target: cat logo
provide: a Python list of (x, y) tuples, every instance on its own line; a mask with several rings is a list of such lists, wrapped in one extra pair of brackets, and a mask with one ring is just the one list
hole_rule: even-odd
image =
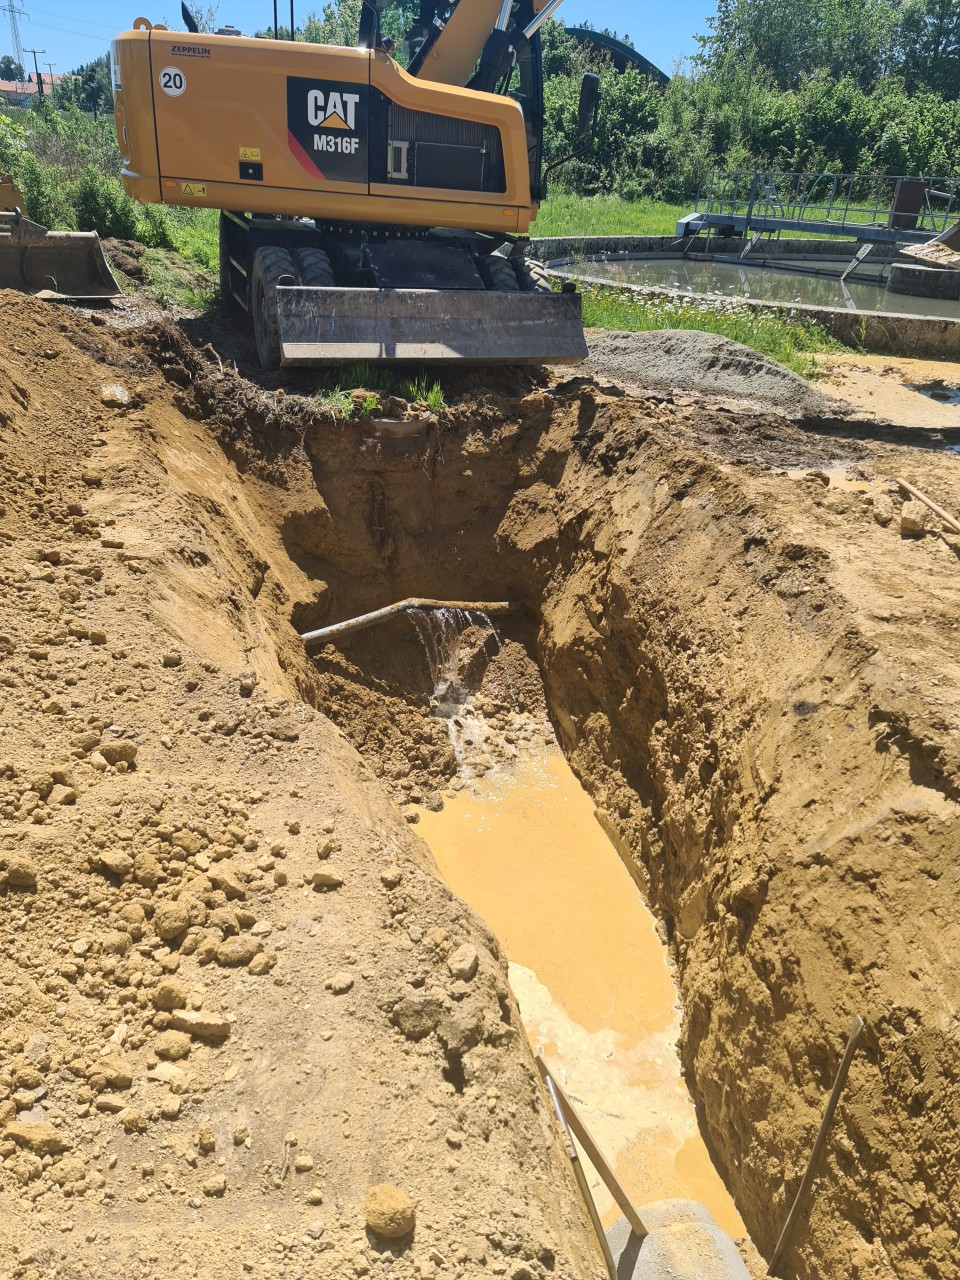
[(356, 127), (356, 109), (360, 99), (360, 94), (333, 91), (326, 95), (318, 89), (311, 89), (307, 96), (307, 112), (309, 123), (316, 128), (330, 128), (353, 131)]
[(303, 77), (288, 77), (287, 82), (287, 110), (288, 144), (293, 157), (313, 182), (366, 185), (368, 181), (369, 85), (352, 82), (327, 81)]

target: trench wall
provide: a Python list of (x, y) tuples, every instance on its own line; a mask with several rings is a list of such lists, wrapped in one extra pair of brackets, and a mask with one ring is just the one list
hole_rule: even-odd
[(947, 1188), (954, 1185), (960, 1123), (956, 1086), (960, 1053), (950, 1029), (957, 988), (944, 937), (925, 945), (931, 909), (945, 912), (959, 887), (949, 851), (958, 777), (954, 757), (925, 753), (890, 701), (890, 681), (831, 589), (829, 555), (742, 486), (737, 474), (677, 445), (667, 407), (606, 401), (587, 389), (558, 396), (538, 391), (511, 405), (492, 397), (445, 433), (439, 448), (332, 436), (327, 423), (308, 428), (305, 441), (316, 487), (311, 510), (303, 489), (284, 531), (288, 552), (317, 586), (315, 605), (301, 604), (301, 619), (313, 626), (384, 602), (384, 594), (514, 599), (534, 622), (551, 711), (562, 742), (635, 877), (642, 882), (673, 948), (685, 1011), (683, 1057), (707, 1136), (755, 1240), (769, 1256), (800, 1178), (853, 1014), (860, 1012), (868, 1027), (810, 1210), (798, 1229), (787, 1263), (802, 1278), (956, 1276), (957, 1237)]

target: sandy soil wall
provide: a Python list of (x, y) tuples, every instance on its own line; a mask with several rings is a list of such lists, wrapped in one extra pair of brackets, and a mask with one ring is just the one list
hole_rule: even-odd
[[(515, 599), (534, 626), (553, 716), (565, 747), (659, 913), (674, 949), (686, 1012), (684, 1056), (707, 1134), (755, 1240), (770, 1253), (805, 1164), (851, 1020), (859, 1012), (868, 1023), (811, 1210), (800, 1224), (788, 1263), (804, 1278), (960, 1275), (953, 1198), (958, 1162), (957, 915), (958, 683), (954, 544), (938, 538), (901, 540), (882, 483), (895, 469), (932, 488), (946, 506), (960, 507), (960, 484), (926, 453), (821, 437), (771, 417), (743, 418), (653, 398), (633, 403), (576, 382), (510, 399), (480, 395), (450, 416), (448, 428), (417, 443), (380, 441), (290, 405), (288, 427), (301, 433), (310, 467), (288, 466), (279, 527), (301, 581), (296, 617), (309, 626), (410, 594)], [(246, 466), (271, 436), (268, 419), (251, 402), (244, 424), (220, 418), (227, 446)], [(859, 490), (831, 484), (822, 468), (840, 453), (868, 480)], [(216, 418), (218, 392), (209, 384), (198, 398)]]
[[(102, 325), (18, 295), (0, 294), (0, 321), (10, 338), (0, 362), (0, 1274), (7, 1280), (329, 1277), (600, 1277), (602, 1264), (524, 1040), (496, 940), (438, 879), (422, 847), (347, 738), (297, 695), (306, 659), (289, 620), (303, 576), (290, 564), (274, 518), (288, 491), (243, 475), (196, 417), (190, 383), (201, 361), (164, 334), (118, 338)], [(222, 380), (224, 411), (235, 415), (243, 391), (239, 380)]]

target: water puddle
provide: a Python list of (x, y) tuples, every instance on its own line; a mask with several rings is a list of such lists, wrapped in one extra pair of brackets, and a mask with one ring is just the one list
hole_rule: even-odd
[(846, 466), (840, 462), (816, 469), (806, 467), (788, 468), (784, 473), (788, 478), (801, 480), (812, 477), (820, 480), (824, 487), (856, 493), (879, 492), (883, 486), (862, 479), (858, 479), (850, 475)]
[(939, 403), (954, 406), (960, 406), (960, 387), (939, 381), (929, 383), (919, 384), (907, 384), (913, 390)]
[(838, 278), (849, 262), (784, 260), (776, 267), (758, 263), (670, 258), (624, 258), (584, 262), (583, 273), (598, 279), (666, 288), (688, 295), (711, 294), (731, 298), (746, 298), (758, 301), (812, 305), (869, 312), (873, 311), (960, 318), (960, 302), (910, 296), (889, 291), (874, 266), (861, 266), (845, 280)]
[[(666, 1197), (694, 1198), (707, 1206), (719, 1225), (736, 1239), (747, 1233), (699, 1135), (694, 1107), (681, 1076), (676, 1047), (681, 1018), (664, 948), (636, 887), (594, 815), (593, 805), (557, 749), (492, 771), (449, 800), (441, 813), (421, 812), (419, 827), (448, 885), (485, 919), (502, 942), (510, 962), (511, 979), (531, 1045), (541, 1051), (618, 1173), (636, 1204)], [(606, 1223), (620, 1215), (595, 1174), (590, 1181)]]

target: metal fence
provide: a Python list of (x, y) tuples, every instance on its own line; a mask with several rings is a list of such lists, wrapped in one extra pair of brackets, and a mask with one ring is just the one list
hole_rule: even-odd
[(791, 228), (836, 234), (848, 229), (851, 235), (863, 228), (937, 234), (960, 217), (960, 179), (944, 177), (818, 173), (798, 173), (756, 170), (712, 174), (697, 196), (696, 214), (708, 217), (714, 227), (727, 218), (733, 226), (751, 228), (773, 223), (787, 224)]

